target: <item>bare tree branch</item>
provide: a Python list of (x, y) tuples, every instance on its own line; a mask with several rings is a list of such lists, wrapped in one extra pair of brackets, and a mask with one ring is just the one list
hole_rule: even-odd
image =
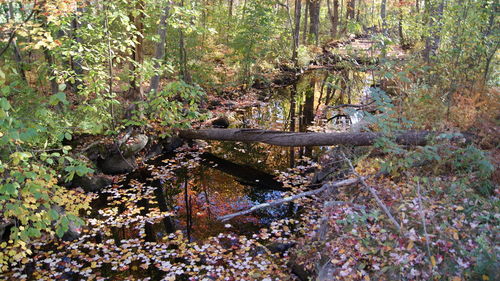
[(23, 22), (20, 26), (16, 27), (11, 33), (8, 41), (6, 45), (0, 52), (0, 57), (5, 53), (10, 46), (14, 39), (15, 38), (17, 29), (19, 29), (25, 23), (29, 20), (30, 20), (32, 16), (33, 16), (36, 9), (37, 1), (35, 0), (31, 13), (28, 16)]
[(390, 212), (386, 205), (384, 204), (377, 194), (375, 190), (366, 183), (364, 178), (359, 175), (355, 170), (353, 166), (351, 161), (347, 158), (343, 152), (342, 153), (342, 154), (344, 158), (349, 165), (354, 175), (356, 175), (361, 183), (367, 188), (375, 199), (380, 208), (384, 211), (390, 220), (392, 222), (399, 232), (401, 232), (401, 227), (400, 225), (393, 216)]
[(417, 184), (417, 191), (419, 206), (419, 211), (423, 227), (425, 237), (427, 252), (430, 260), (432, 255), (431, 254), (429, 237), (427, 231), (424, 212), (423, 213), (422, 200), (420, 190), (420, 182), (418, 179)]
[(270, 202), (257, 205), (249, 209), (231, 214), (223, 216), (218, 217), (217, 220), (226, 221), (235, 217), (248, 214), (260, 209), (267, 208), (278, 205), (298, 199), (307, 196), (315, 195), (327, 190), (349, 185), (355, 184), (368, 177), (359, 177), (352, 179), (347, 179), (330, 183), (324, 184), (321, 188), (301, 193), (281, 199)]

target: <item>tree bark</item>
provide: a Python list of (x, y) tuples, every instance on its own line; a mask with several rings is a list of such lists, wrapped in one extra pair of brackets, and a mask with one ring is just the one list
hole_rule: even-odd
[[(187, 139), (197, 139), (227, 141), (254, 142), (260, 142), (273, 145), (290, 147), (311, 146), (353, 145), (354, 146), (366, 146), (373, 145), (376, 139), (383, 136), (379, 133), (370, 132), (348, 133), (328, 133), (306, 132), (293, 132), (275, 131), (255, 129), (202, 129), (198, 130), (183, 130), (179, 131), (179, 137)], [(395, 135), (395, 142), (402, 145), (426, 145), (428, 136), (437, 135), (435, 132), (423, 131), (404, 131)]]
[(347, 5), (347, 9), (346, 18), (349, 19), (355, 19), (356, 0), (349, 0), (348, 4)]
[[(27, 82), (23, 65), (24, 65), (22, 58), (21, 52), (17, 44), (17, 41), (14, 35), (12, 42), (13, 49), (14, 53), (14, 58), (17, 64), (17, 67), (22, 79)], [(9, 20), (13, 22), (15, 21), (13, 3), (9, 2), (8, 6), (9, 12), (8, 10), (8, 14), (10, 18)]]
[(339, 21), (339, 1), (337, 0), (333, 0), (333, 11), (331, 5), (330, 0), (327, 0), (328, 12), (330, 18), (331, 24), (331, 35), (334, 39), (337, 35), (337, 33)]
[(307, 43), (307, 31), (308, 21), (308, 17), (310, 6), (310, 1), (312, 0), (306, 0), (306, 4), (304, 14), (303, 35), (302, 33), (302, 43), (305, 44)]
[[(295, 132), (296, 126), (296, 112), (295, 114), (296, 109), (296, 105), (297, 85), (295, 84), (294, 83), (290, 91), (290, 126), (289, 131), (291, 132)], [(295, 149), (292, 147), (290, 147), (290, 158), (289, 165), (290, 163), (290, 168), (294, 168), (295, 164)]]
[[(181, 79), (185, 82), (189, 84), (191, 83), (191, 77), (188, 70), (187, 63), (187, 53), (185, 45), (185, 38), (183, 30), (180, 27), (179, 32), (179, 57), (180, 73)], [(184, 6), (184, 0), (182, 0), (179, 5), (182, 7)]]
[(382, 30), (384, 35), (388, 34), (387, 33), (387, 29), (386, 12), (387, 0), (382, 0), (381, 5), (381, 12), (380, 12), (382, 23)]
[[(71, 68), (74, 72), (76, 76), (75, 81), (72, 85), (73, 89), (75, 93), (79, 91), (83, 86), (82, 79), (83, 75), (82, 58), (73, 56), (71, 58)], [(79, 16), (84, 12), (84, 8), (77, 6), (75, 16), (72, 21), (71, 26), (72, 24), (72, 33), (73, 39), (75, 44), (83, 44), (83, 39), (79, 35), (79, 30), (82, 25), (80, 22)]]
[(429, 63), (430, 63), (432, 56), (436, 55), (438, 49), (440, 44), (441, 38), (440, 34), (442, 25), (441, 21), (444, 10), (445, 1), (441, 0), (441, 1), (437, 7), (427, 0), (426, 5), (426, 9), (429, 16), (428, 26), (432, 29), (431, 31), (431, 35), (426, 38), (426, 45), (424, 51), (424, 59)]
[(295, 0), (295, 4), (294, 17), (295, 17), (293, 39), (293, 48), (292, 59), (294, 62), (296, 68), (298, 66), (298, 62), (297, 60), (299, 43), (300, 31), (301, 8), (301, 0)]
[(318, 45), (319, 43), (319, 32), (320, 12), (321, 0), (311, 0), (309, 6), (309, 10), (310, 24), (309, 33), (314, 36), (315, 44)]
[(143, 42), (144, 26), (143, 22), (144, 6), (144, 2), (141, 0), (137, 2), (135, 8), (139, 12), (138, 16), (134, 17), (130, 14), (130, 19), (134, 24), (137, 30), (137, 32), (141, 34), (135, 38), (137, 41), (136, 45), (132, 53), (132, 58), (133, 62), (131, 62), (130, 66), (132, 73), (132, 78), (130, 82), (131, 90), (132, 95), (131, 96), (132, 100), (137, 101), (143, 99), (144, 95), (144, 92), (141, 81), (141, 76), (136, 70), (136, 65), (142, 65), (144, 60), (143, 47)]
[[(155, 69), (158, 70), (160, 66), (159, 61), (164, 59), (165, 53), (165, 46), (167, 29), (167, 25), (166, 21), (168, 17), (171, 3), (167, 2), (160, 19), (160, 22), (158, 28), (158, 33), (160, 37), (160, 42), (157, 43), (155, 51)], [(156, 73), (152, 78), (150, 84), (150, 92), (152, 91), (156, 92), (158, 91), (160, 75)]]
[(228, 11), (228, 15), (231, 19), (233, 15), (233, 10), (234, 0), (229, 0)]
[(58, 87), (58, 85), (55, 71), (54, 70), (54, 63), (55, 65), (54, 59), (52, 55), (48, 49), (44, 49), (44, 55), (47, 62), (50, 76), (53, 79), (50, 79), (50, 83), (51, 93), (53, 95), (57, 94), (59, 92)]
[(400, 42), (400, 46), (402, 46), (406, 45), (406, 44), (403, 31), (403, 4), (404, 4), (402, 0), (399, 0), (399, 5), (400, 5), (399, 9), (398, 22), (398, 31)]

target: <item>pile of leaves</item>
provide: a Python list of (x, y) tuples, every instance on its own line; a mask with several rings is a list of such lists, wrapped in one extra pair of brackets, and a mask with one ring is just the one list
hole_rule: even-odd
[[(408, 171), (404, 176), (393, 177), (389, 176), (368, 180), (368, 185), (375, 189), (384, 204), (389, 208), (401, 227), (400, 233), (393, 225), (367, 189), (361, 186), (344, 188), (328, 199), (312, 200), (309, 209), (317, 209), (308, 213), (317, 215), (309, 221), (309, 229), (317, 229), (300, 239), (295, 255), (305, 268), (318, 275), (321, 280), (368, 280), (372, 279), (393, 280), (405, 279), (414, 280), (444, 279), (451, 280), (498, 280), (499, 265), (498, 260), (499, 250), (496, 242), (499, 222), (498, 209), (498, 192), (485, 197), (477, 191), (472, 183), (476, 180), (473, 175), (444, 175), (432, 177), (418, 177), (416, 169)], [(357, 172), (362, 175), (373, 175), (380, 165), (374, 158), (359, 162)]]

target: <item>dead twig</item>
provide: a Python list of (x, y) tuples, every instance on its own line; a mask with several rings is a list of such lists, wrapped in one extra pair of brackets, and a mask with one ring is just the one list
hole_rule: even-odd
[(401, 226), (393, 216), (387, 207), (382, 201), (377, 194), (376, 191), (365, 182), (364, 178), (359, 175), (355, 170), (353, 166), (351, 161), (347, 158), (345, 154), (342, 151), (342, 154), (344, 158), (349, 165), (354, 175), (356, 175), (363, 186), (369, 190), (369, 191), (375, 199), (380, 208), (383, 210), (388, 217), (391, 222), (392, 222), (399, 232), (401, 232)]
[(423, 227), (425, 237), (427, 252), (430, 260), (432, 256), (431, 253), (429, 241), (429, 237), (427, 231), (426, 223), (425, 220), (425, 216), (423, 211), (421, 195), (420, 190), (420, 182), (418, 178), (417, 183), (417, 191), (418, 199), (419, 211)]
[(223, 216), (218, 217), (217, 220), (222, 221), (226, 221), (235, 217), (248, 214), (260, 209), (267, 208), (278, 205), (298, 199), (307, 196), (315, 195), (327, 190), (349, 185), (355, 184), (368, 177), (359, 177), (352, 179), (347, 179), (330, 183), (325, 184), (320, 188), (313, 190), (301, 193), (281, 199), (270, 202), (257, 205), (249, 209), (231, 214)]

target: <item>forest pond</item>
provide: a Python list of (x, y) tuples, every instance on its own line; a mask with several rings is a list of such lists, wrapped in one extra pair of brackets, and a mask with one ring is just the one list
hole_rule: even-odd
[[(286, 148), (256, 143), (214, 142), (199, 142), (181, 148), (174, 154), (162, 155), (145, 163), (132, 173), (122, 176), (111, 186), (94, 195), (91, 211), (87, 214), (88, 225), (82, 228), (76, 240), (68, 242), (54, 242), (37, 246), (37, 259), (20, 268), (15, 268), (15, 276), (36, 278), (41, 276), (61, 280), (79, 280), (83, 278), (126, 280), (131, 276), (135, 279), (158, 280), (172, 278), (184, 279), (197, 274), (185, 272), (197, 270), (201, 276), (217, 277), (216, 265), (225, 266), (221, 261), (212, 264), (197, 256), (217, 245), (217, 251), (226, 251), (243, 248), (247, 250), (246, 256), (260, 256), (260, 251), (245, 246), (241, 240), (262, 238), (261, 227), (273, 228), (278, 220), (291, 224), (280, 238), (282, 244), (287, 245), (287, 237), (293, 230), (293, 222), (302, 207), (291, 204), (286, 204), (262, 210), (224, 222), (218, 221), (217, 217), (239, 211), (267, 201), (283, 197), (290, 186), (309, 183), (304, 176), (311, 160), (328, 149)], [(337, 111), (328, 112), (324, 102), (330, 105), (359, 102), (371, 82), (364, 73), (333, 73), (319, 71), (304, 75), (296, 84), (283, 88), (267, 90), (268, 100), (257, 105), (226, 111), (232, 127), (290, 130), (293, 123), (295, 131), (314, 130), (346, 130), (353, 121), (348, 115)], [(339, 89), (340, 95), (334, 101), (335, 89)]]

